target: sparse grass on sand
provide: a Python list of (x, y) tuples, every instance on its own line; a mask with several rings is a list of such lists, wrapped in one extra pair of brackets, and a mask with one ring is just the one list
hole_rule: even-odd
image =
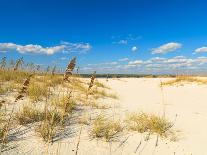
[(129, 115), (126, 121), (127, 123), (128, 128), (133, 131), (138, 131), (136, 132), (142, 133), (147, 132), (151, 134), (157, 134), (161, 137), (163, 137), (167, 138), (172, 132), (172, 128), (173, 124), (166, 119), (162, 117), (152, 114), (142, 113), (142, 112), (140, 113), (134, 113)]
[(35, 107), (30, 105), (24, 105), (20, 111), (16, 113), (16, 118), (18, 121), (20, 125), (25, 125), (31, 123), (38, 122), (44, 120), (44, 114), (45, 116), (44, 112), (41, 111)]
[(121, 125), (120, 121), (114, 121), (106, 118), (102, 115), (100, 115), (96, 117), (93, 123), (90, 135), (91, 135), (92, 138), (101, 138), (107, 141), (107, 142), (115, 140), (117, 136), (123, 129)]
[(48, 111), (45, 115), (45, 120), (43, 120), (36, 130), (43, 139), (44, 141), (48, 142), (52, 142), (53, 138), (55, 135), (57, 131), (63, 124), (63, 115), (61, 115), (61, 113), (56, 110), (51, 110), (53, 111)]
[[(55, 66), (52, 72), (52, 74), (42, 73), (38, 70), (27, 71), (23, 66), (16, 69), (12, 68), (8, 68), (0, 69), (0, 95), (4, 97), (10, 101), (17, 92), (20, 97), (8, 104), (4, 102), (0, 103), (0, 144), (6, 144), (7, 140), (10, 135), (11, 128), (17, 130), (16, 126), (21, 126), (28, 127), (29, 124), (35, 127), (30, 129), (35, 131), (44, 141), (49, 143), (53, 142), (54, 137), (59, 136), (61, 132), (65, 132), (65, 129), (72, 124), (81, 125), (88, 125), (90, 128), (89, 137), (99, 139), (109, 142), (117, 140), (123, 131), (123, 127), (120, 120), (116, 120), (108, 118), (104, 114), (96, 116), (100, 112), (109, 113), (111, 112), (106, 110), (111, 107), (108, 103), (107, 106), (104, 99), (118, 99), (117, 95), (111, 92), (110, 88), (103, 83), (99, 82), (95, 77), (95, 72), (91, 77), (90, 81), (82, 78), (78, 75), (73, 75), (73, 71), (76, 63), (76, 58), (73, 58), (67, 67), (64, 76), (60, 74), (55, 74)], [(126, 122), (129, 129), (142, 133), (147, 132), (151, 134), (156, 134), (162, 137), (168, 137), (172, 132), (172, 123), (165, 118), (150, 114), (142, 113), (137, 114), (131, 114)], [(4, 106), (9, 106), (8, 110), (3, 112), (2, 110)], [(85, 112), (86, 116), (84, 116), (82, 112)], [(189, 82), (193, 79), (188, 78)], [(20, 98), (24, 101), (19, 102)], [(11, 112), (12, 106), (15, 107)], [(179, 79), (176, 81), (183, 81)], [(109, 103), (114, 100), (110, 100)]]
[(179, 84), (181, 84), (185, 82), (192, 83), (205, 84), (207, 83), (207, 79), (203, 79), (198, 77), (188, 76), (177, 76), (176, 79), (171, 80), (164, 82), (161, 83), (162, 86), (169, 86)]

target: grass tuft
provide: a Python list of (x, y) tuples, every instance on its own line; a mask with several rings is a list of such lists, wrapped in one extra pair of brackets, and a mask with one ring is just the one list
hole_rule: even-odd
[(107, 142), (112, 141), (116, 138), (117, 134), (121, 132), (122, 130), (122, 129), (121, 125), (119, 121), (114, 121), (107, 119), (102, 115), (99, 115), (95, 120), (92, 127), (91, 132), (90, 134), (92, 138), (102, 138), (106, 140)]
[(155, 114), (139, 113), (132, 113), (134, 114), (130, 114), (127, 120), (127, 123), (130, 130), (136, 131), (140, 133), (148, 132), (154, 134), (152, 133), (157, 134), (162, 137), (168, 137), (168, 134), (172, 132), (171, 131), (172, 123), (170, 122), (166, 119), (162, 117), (154, 115)]
[(22, 110), (16, 114), (16, 117), (20, 125), (24, 125), (36, 122), (42, 121), (44, 118), (44, 113), (39, 110), (33, 106), (30, 106), (27, 105), (23, 106)]

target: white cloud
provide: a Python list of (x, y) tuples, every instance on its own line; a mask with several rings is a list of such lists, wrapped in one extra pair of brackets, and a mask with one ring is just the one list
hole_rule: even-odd
[(169, 43), (168, 43), (161, 46), (157, 48), (152, 49), (152, 54), (163, 54), (174, 51), (182, 47), (182, 44), (173, 42)]
[(205, 69), (207, 66), (207, 57), (202, 57), (192, 58), (184, 56), (180, 55), (182, 56), (177, 56), (168, 58), (160, 57), (153, 57), (145, 60), (137, 59), (139, 60), (130, 61), (126, 64), (121, 64), (121, 61), (113, 62), (107, 62), (94, 65), (90, 65), (90, 67), (101, 72), (105, 72), (103, 71), (110, 68), (111, 73), (125, 73), (130, 72), (128, 73), (138, 72), (153, 73), (154, 71), (157, 73), (161, 73), (165, 72), (170, 73), (175, 73), (178, 71), (188, 71), (190, 70), (194, 72), (198, 72), (197, 68), (198, 69), (205, 71)]
[(66, 52), (79, 52), (83, 53), (90, 50), (92, 47), (89, 43), (76, 43), (66, 42), (62, 41), (61, 43), (66, 46)]
[(195, 53), (206, 53), (207, 51), (207, 47), (200, 47), (202, 48), (197, 48), (195, 51)]
[(135, 46), (133, 46), (131, 50), (133, 51), (131, 52), (133, 52), (137, 51), (137, 47)]
[(16, 51), (20, 53), (29, 53), (40, 54), (44, 54), (51, 55), (60, 52), (85, 52), (91, 49), (91, 48), (90, 44), (86, 43), (74, 43), (64, 42), (64, 45), (63, 43), (60, 45), (48, 47), (44, 47), (40, 45), (29, 44), (27, 45), (21, 45), (13, 43), (0, 43), (0, 51), (6, 52), (11, 51)]
[(131, 61), (127, 64), (130, 65), (139, 65), (143, 63), (143, 61), (141, 60), (134, 60), (136, 61)]
[(117, 60), (122, 62), (126, 61), (129, 61), (129, 58), (123, 58), (121, 59)]
[(149, 59), (153, 62), (161, 62), (165, 60), (167, 58), (156, 57)]

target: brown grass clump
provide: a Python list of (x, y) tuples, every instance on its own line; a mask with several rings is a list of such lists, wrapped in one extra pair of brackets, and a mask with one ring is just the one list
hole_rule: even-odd
[(127, 123), (130, 130), (136, 131), (141, 133), (148, 132), (151, 134), (155, 133), (162, 137), (168, 137), (171, 132), (171, 127), (173, 126), (171, 122), (170, 122), (166, 119), (162, 117), (154, 115), (155, 114), (139, 113), (135, 113), (128, 116)]
[(102, 115), (99, 115), (95, 120), (92, 127), (91, 132), (90, 134), (92, 138), (102, 138), (106, 140), (107, 142), (115, 140), (115, 138), (118, 136), (116, 135), (122, 131), (122, 129), (121, 125), (119, 121), (114, 121), (107, 119)]

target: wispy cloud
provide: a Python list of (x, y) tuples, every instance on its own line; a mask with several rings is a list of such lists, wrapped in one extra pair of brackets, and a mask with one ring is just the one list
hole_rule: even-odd
[(195, 53), (207, 53), (207, 47), (201, 47), (196, 49), (195, 48)]
[(156, 48), (153, 48), (152, 50), (152, 54), (163, 54), (174, 51), (182, 47), (182, 44), (174, 42), (171, 42), (160, 46)]
[(26, 53), (40, 54), (44, 54), (51, 55), (60, 52), (85, 52), (91, 49), (91, 48), (90, 44), (86, 43), (73, 43), (65, 42), (58, 45), (56, 46), (44, 47), (40, 45), (29, 44), (27, 45), (23, 45), (12, 43), (0, 43), (0, 51), (3, 52), (16, 51), (23, 54)]
[(124, 37), (122, 36), (112, 36), (111, 38), (115, 40), (119, 40), (118, 41), (114, 41), (113, 44), (118, 44), (127, 45), (128, 43), (142, 38), (141, 36), (135, 36), (131, 34), (128, 34), (128, 35)]
[(117, 60), (121, 62), (129, 61), (129, 58), (123, 58), (121, 59)]
[(121, 44), (127, 45), (128, 43), (128, 41), (126, 40), (121, 40), (116, 43)]
[(66, 48), (65, 52), (75, 52), (84, 53), (90, 50), (92, 47), (89, 43), (81, 43), (83, 42), (79, 43), (73, 43), (69, 42), (61, 41), (61, 44), (65, 46), (66, 46)]

